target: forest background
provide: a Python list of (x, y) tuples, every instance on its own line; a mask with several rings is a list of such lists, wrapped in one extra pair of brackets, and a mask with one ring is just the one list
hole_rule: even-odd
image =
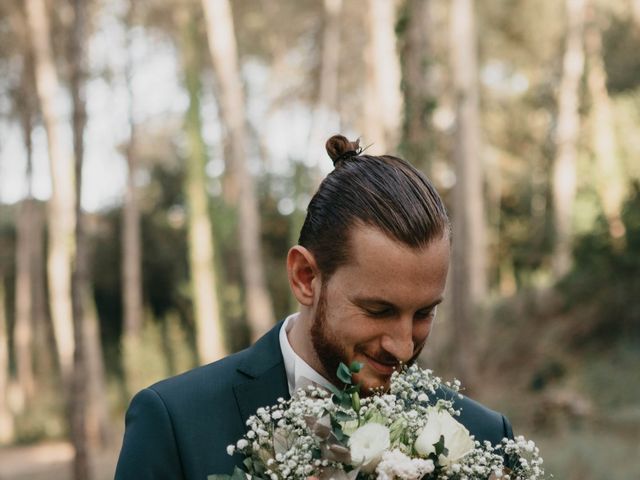
[(295, 245), (308, 200), (331, 166), (323, 142), (336, 131), (361, 140), (371, 154), (398, 153), (429, 175), (446, 201), (452, 217), (454, 253), (446, 300), (421, 362), (443, 376), (463, 379), (469, 394), (509, 416), (517, 431), (538, 441), (549, 472), (559, 479), (640, 479), (640, 181), (640, 0), (278, 0), (144, 0), (3, 0), (0, 6), (0, 439), (0, 479), (112, 478), (126, 406), (138, 388), (240, 349), (296, 308), (288, 289), (284, 261), (289, 246)]

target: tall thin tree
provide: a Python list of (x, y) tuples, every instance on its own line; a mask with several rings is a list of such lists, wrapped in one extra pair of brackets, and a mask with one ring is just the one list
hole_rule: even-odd
[(583, 39), (585, 16), (585, 0), (566, 0), (565, 5), (567, 28), (561, 78), (557, 101), (558, 106), (557, 125), (554, 139), (555, 154), (552, 177), (553, 212), (555, 231), (555, 237), (552, 262), (553, 274), (557, 278), (562, 276), (570, 270), (572, 262), (572, 231), (573, 209), (577, 186), (577, 171), (578, 139), (580, 122), (579, 105), (579, 88), (584, 69), (585, 57)]
[(453, 260), (452, 293), (453, 299), (452, 318), (454, 340), (456, 344), (454, 363), (457, 368), (456, 375), (460, 375), (469, 386), (474, 377), (475, 349), (473, 342), (474, 319), (487, 290), (485, 233), (486, 227), (483, 191), (483, 172), (480, 133), (478, 79), (478, 51), (474, 5), (474, 0), (453, 0), (451, 7), (451, 62), (455, 97), (456, 117), (454, 137), (454, 159), (456, 179), (453, 195)]
[(62, 375), (66, 382), (70, 379), (73, 363), (74, 342), (71, 297), (71, 260), (74, 249), (74, 204), (73, 159), (62, 143), (62, 116), (57, 107), (58, 103), (56, 99), (60, 93), (60, 88), (51, 46), (49, 21), (44, 0), (25, 0), (28, 30), (33, 52), (37, 95), (46, 131), (52, 183), (52, 190), (48, 214), (48, 262), (49, 296), (54, 330)]
[(6, 308), (5, 281), (3, 269), (0, 266), (0, 445), (8, 444), (13, 440), (14, 434), (14, 425), (13, 416), (9, 409), (8, 395), (10, 378), (9, 357), (9, 335), (6, 314)]
[(395, 26), (397, 17), (396, 3), (388, 0), (368, 0), (366, 7), (367, 43), (365, 49), (364, 105), (363, 126), (364, 142), (373, 144), (371, 152), (384, 154), (394, 149), (399, 144), (401, 129), (403, 104), (401, 90), (401, 71), (396, 39)]
[(21, 122), (26, 158), (26, 168), (25, 177), (26, 195), (18, 207), (16, 251), (15, 321), (13, 333), (17, 375), (22, 394), (29, 400), (34, 394), (35, 384), (33, 360), (34, 300), (33, 295), (34, 287), (33, 242), (38, 239), (33, 229), (37, 228), (36, 221), (35, 201), (32, 194), (32, 181), (33, 145), (31, 137), (33, 127), (34, 107), (29, 92), (32, 91), (33, 60), (30, 50), (27, 45), (23, 60), (23, 67), (16, 105)]
[(92, 479), (86, 430), (88, 395), (88, 382), (86, 338), (85, 299), (84, 293), (89, 281), (86, 253), (87, 241), (85, 231), (83, 212), (81, 206), (82, 184), (82, 172), (84, 156), (84, 132), (86, 121), (85, 83), (86, 79), (84, 51), (87, 12), (85, 0), (72, 0), (73, 21), (71, 26), (69, 44), (70, 85), (73, 112), (72, 119), (73, 144), (75, 163), (75, 241), (76, 248), (72, 272), (72, 304), (75, 346), (73, 376), (70, 403), (70, 414), (71, 436), (75, 451), (73, 466), (73, 475), (76, 480)]
[(208, 42), (219, 87), (219, 100), (222, 119), (227, 133), (229, 158), (227, 164), (232, 171), (232, 178), (237, 183), (238, 221), (238, 238), (242, 260), (242, 272), (244, 282), (246, 311), (253, 341), (257, 339), (274, 324), (274, 317), (272, 303), (266, 284), (261, 247), (261, 224), (255, 182), (248, 167), (246, 144), (247, 140), (246, 113), (243, 85), (239, 70), (236, 40), (231, 8), (229, 0), (203, 0), (207, 28)]
[(430, 0), (407, 0), (404, 7), (405, 26), (402, 52), (403, 82), (404, 103), (405, 109), (402, 145), (408, 160), (426, 172), (430, 171), (430, 162), (428, 153), (433, 147), (433, 135), (430, 126), (430, 113), (434, 104), (433, 83), (429, 74), (429, 66), (432, 62), (433, 50), (430, 36), (433, 36), (433, 23), (430, 9), (431, 5)]
[(132, 33), (132, 26), (135, 12), (134, 8), (135, 2), (130, 0), (126, 16), (127, 34), (126, 58), (124, 75), (128, 93), (129, 127), (129, 138), (126, 146), (127, 180), (123, 209), (122, 232), (122, 255), (121, 262), (123, 307), (124, 319), (122, 345), (126, 381), (128, 390), (132, 393), (142, 386), (138, 378), (139, 366), (135, 364), (136, 355), (139, 350), (143, 318), (142, 271), (141, 248), (140, 217), (136, 184), (136, 177), (138, 173), (138, 165), (136, 147), (136, 127), (134, 115), (134, 97), (132, 81), (133, 70)]
[(614, 243), (621, 245), (624, 240), (625, 227), (621, 218), (622, 206), (625, 196), (624, 179), (618, 149), (613, 111), (610, 97), (607, 88), (607, 73), (605, 69), (603, 55), (601, 26), (599, 25), (597, 12), (593, 0), (589, 0), (586, 11), (587, 21), (585, 31), (585, 46), (588, 68), (587, 83), (592, 103), (591, 115), (592, 119), (592, 134), (593, 150), (597, 167), (597, 173), (595, 179), (605, 217), (608, 223), (610, 236)]
[(189, 262), (191, 274), (191, 285), (195, 314), (197, 347), (199, 359), (203, 363), (208, 363), (223, 357), (226, 352), (224, 337), (224, 327), (221, 316), (218, 297), (215, 264), (215, 248), (207, 196), (205, 167), (206, 159), (206, 147), (202, 134), (202, 125), (200, 105), (201, 89), (200, 73), (203, 62), (201, 45), (197, 33), (197, 16), (192, 8), (181, 12), (181, 26), (183, 41), (185, 83), (189, 97), (189, 105), (185, 121), (185, 131), (189, 148), (186, 167), (185, 190), (188, 207), (188, 230)]
[(324, 0), (324, 23), (322, 31), (320, 71), (318, 89), (318, 93), (314, 107), (305, 162), (307, 166), (313, 167), (315, 172), (314, 187), (318, 185), (321, 180), (318, 166), (324, 158), (323, 149), (324, 140), (338, 130), (338, 123), (335, 119), (338, 101), (338, 91), (340, 48), (340, 15), (342, 8), (342, 0)]

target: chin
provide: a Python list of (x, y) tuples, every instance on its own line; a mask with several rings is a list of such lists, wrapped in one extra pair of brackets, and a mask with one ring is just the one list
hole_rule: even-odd
[[(389, 390), (390, 386), (391, 377), (381, 377), (377, 375), (372, 375), (368, 374), (370, 375), (358, 376), (355, 377), (356, 383), (361, 383), (361, 395), (364, 397), (369, 396), (375, 393), (386, 392)], [(365, 369), (367, 368), (365, 365)]]

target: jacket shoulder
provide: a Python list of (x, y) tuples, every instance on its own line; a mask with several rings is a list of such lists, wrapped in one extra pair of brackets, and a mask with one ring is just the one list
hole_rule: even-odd
[(215, 396), (217, 392), (224, 392), (228, 394), (233, 385), (245, 377), (237, 370), (247, 355), (247, 350), (243, 350), (215, 362), (192, 369), (180, 374), (167, 378), (155, 383), (148, 387), (155, 392), (166, 401), (179, 400), (194, 400), (198, 398)]

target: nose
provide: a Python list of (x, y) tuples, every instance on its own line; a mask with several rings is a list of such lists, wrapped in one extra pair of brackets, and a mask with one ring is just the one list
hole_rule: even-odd
[(396, 360), (406, 363), (413, 357), (414, 350), (413, 329), (413, 318), (401, 318), (389, 325), (389, 329), (382, 338), (381, 347), (388, 353), (394, 356)]

